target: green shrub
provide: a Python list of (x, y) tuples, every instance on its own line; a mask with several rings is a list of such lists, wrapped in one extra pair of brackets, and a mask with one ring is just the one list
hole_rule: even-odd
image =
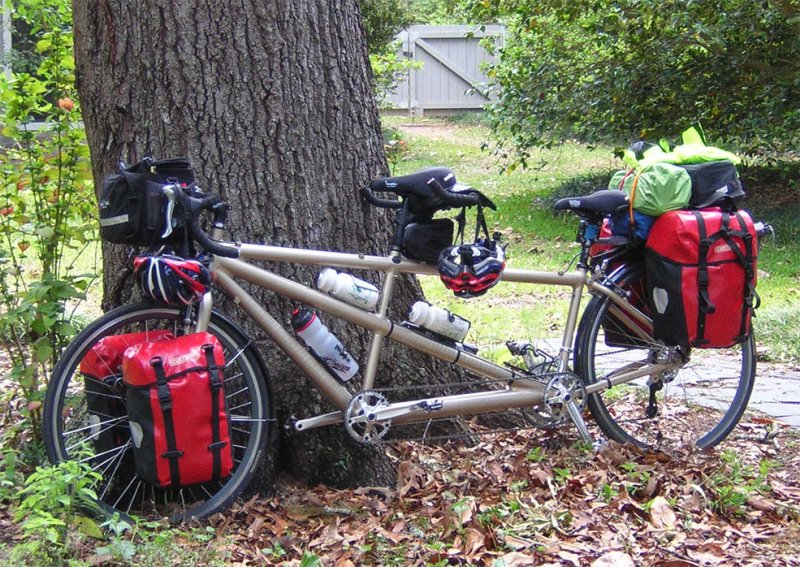
[(0, 100), (2, 111), (3, 135), (9, 139), (0, 152), (0, 316), (0, 344), (8, 353), (12, 366), (10, 374), (26, 401), (20, 412), (34, 435), (39, 435), (38, 417), (48, 372), (63, 347), (74, 334), (70, 311), (82, 298), (95, 273), (80, 273), (74, 261), (93, 245), (95, 238), (95, 203), (86, 143), (75, 92), (70, 3), (65, 0), (22, 0), (15, 3), (14, 18), (21, 20), (30, 28), (37, 54), (35, 72), (15, 72), (0, 76)]
[(554, 140), (572, 139), (625, 143), (641, 138), (676, 137), (689, 123), (700, 122), (717, 137), (736, 144), (745, 153), (781, 152), (798, 148), (800, 125), (800, 84), (796, 79), (800, 70), (800, 34), (796, 33), (800, 8), (793, 2), (753, 2), (746, 0), (716, 0), (705, 2), (639, 0), (584, 2), (564, 2), (560, 0), (471, 0), (476, 16), (484, 21), (500, 19), (508, 25), (508, 35), (497, 64), (489, 72), (498, 97), (491, 108), (494, 127), (501, 145), (513, 149), (516, 159), (524, 165), (531, 149)]

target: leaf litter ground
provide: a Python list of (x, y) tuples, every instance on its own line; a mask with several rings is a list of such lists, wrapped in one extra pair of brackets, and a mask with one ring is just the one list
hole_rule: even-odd
[(540, 430), (491, 434), (470, 445), (455, 442), (434, 447), (412, 442), (395, 443), (388, 450), (398, 469), (397, 486), (341, 490), (282, 482), (272, 498), (254, 497), (211, 519), (220, 536), (219, 545), (231, 564), (300, 564), (304, 552), (319, 557), (323, 565), (490, 565), (494, 566), (549, 565), (659, 565), (673, 567), (695, 565), (800, 565), (800, 492), (798, 434), (773, 420), (750, 416), (717, 451), (676, 456), (641, 451), (612, 443), (599, 453), (571, 441), (575, 437)]

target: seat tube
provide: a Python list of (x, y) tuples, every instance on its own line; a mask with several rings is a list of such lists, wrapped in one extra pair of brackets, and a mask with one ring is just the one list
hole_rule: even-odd
[[(392, 261), (392, 266), (384, 273), (385, 277), (381, 287), (381, 295), (377, 313), (382, 318), (387, 319), (388, 310), (394, 290), (398, 263), (400, 259), (400, 252), (396, 250), (392, 250), (389, 255)], [(368, 352), (367, 361), (363, 376), (363, 389), (367, 390), (374, 387), (378, 364), (385, 337), (383, 333), (373, 333)]]
[(581, 263), (577, 266), (577, 271), (582, 275), (581, 282), (573, 287), (568, 314), (558, 358), (558, 372), (563, 373), (568, 371), (570, 359), (573, 350), (580, 306), (585, 285), (586, 285), (588, 269), (586, 265)]

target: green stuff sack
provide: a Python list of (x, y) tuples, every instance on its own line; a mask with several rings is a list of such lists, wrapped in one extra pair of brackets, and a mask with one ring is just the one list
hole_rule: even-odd
[(615, 173), (609, 183), (609, 189), (621, 189), (632, 199), (632, 209), (651, 216), (659, 216), (666, 212), (683, 209), (688, 206), (692, 193), (692, 180), (686, 169), (667, 163), (654, 163), (639, 171), (633, 170), (622, 170)]

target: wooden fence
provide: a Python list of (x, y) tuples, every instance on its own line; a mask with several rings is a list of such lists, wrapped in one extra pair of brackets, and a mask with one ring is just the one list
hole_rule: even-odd
[(483, 66), (495, 60), (480, 44), (485, 37), (491, 37), (498, 48), (502, 46), (505, 30), (503, 26), (487, 26), (482, 30), (474, 26), (422, 26), (413, 26), (397, 35), (402, 44), (403, 56), (422, 62), (422, 68), (409, 70), (405, 79), (401, 81), (388, 101), (392, 110), (402, 110), (419, 116), (425, 113), (448, 114), (481, 108), (490, 100), (486, 89), (487, 79)]

